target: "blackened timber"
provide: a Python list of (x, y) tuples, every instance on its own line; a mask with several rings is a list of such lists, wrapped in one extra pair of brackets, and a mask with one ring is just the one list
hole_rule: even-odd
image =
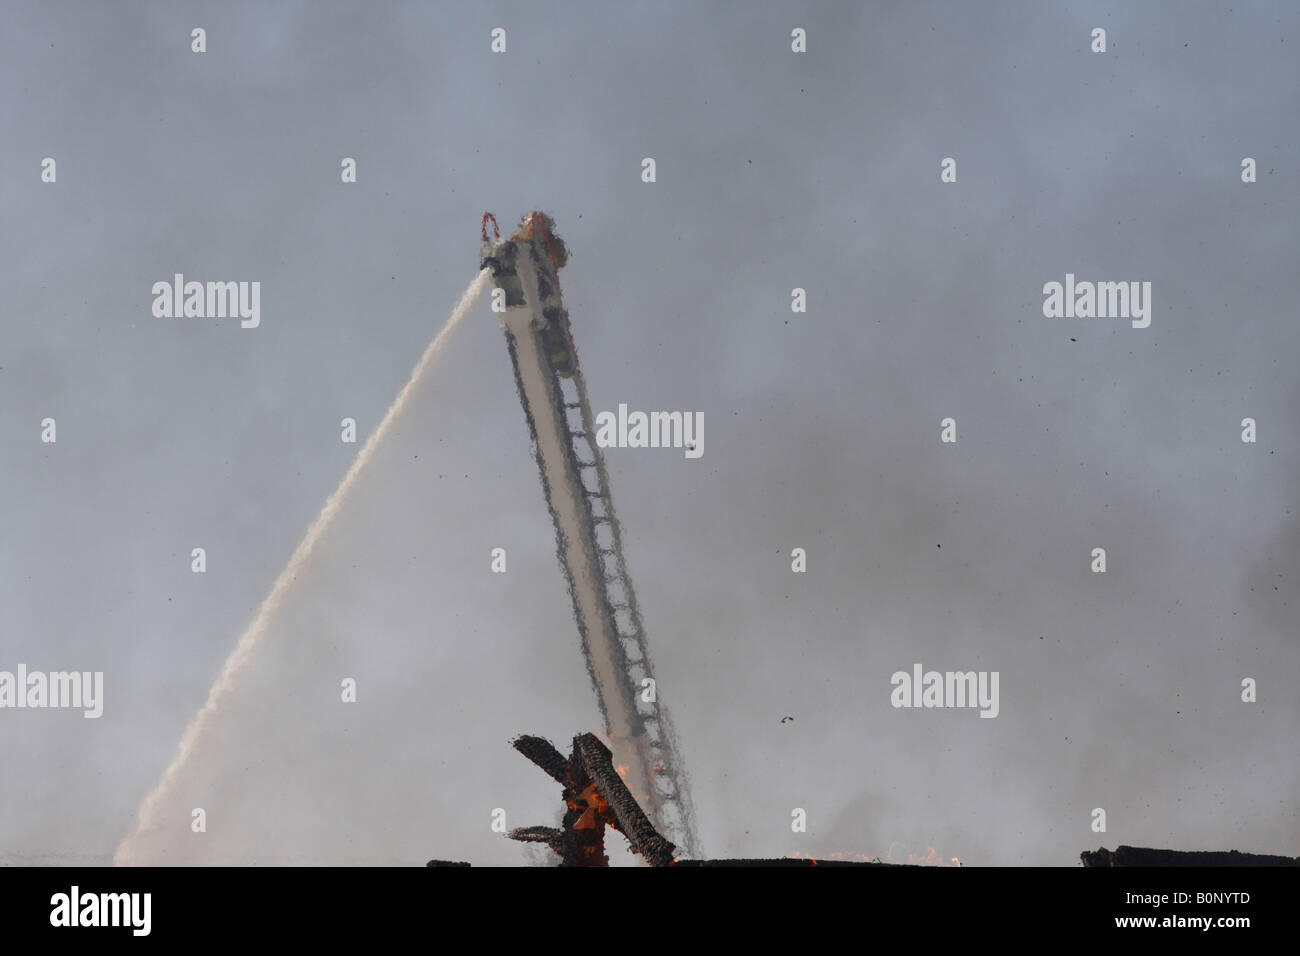
[(1112, 852), (1104, 847), (1095, 852), (1084, 851), (1081, 855), (1083, 865), (1089, 868), (1122, 867), (1300, 867), (1300, 859), (1285, 856), (1244, 853), (1237, 851), (1183, 851), (1136, 847), (1121, 845)]
[(867, 861), (823, 860), (808, 858), (765, 858), (744, 859), (731, 859), (677, 860), (671, 866), (680, 868), (709, 867), (735, 867), (748, 868), (755, 867), (796, 868), (817, 867), (906, 867), (914, 865)]
[(545, 843), (558, 853), (562, 852), (561, 845), (562, 831), (554, 827), (540, 826), (532, 826), (509, 830), (506, 835), (510, 839), (523, 842)]
[(542, 769), (555, 780), (563, 785), (568, 785), (568, 760), (547, 740), (541, 737), (532, 735), (522, 735), (511, 742), (512, 746), (519, 752)]
[(659, 834), (626, 786), (612, 763), (612, 753), (593, 734), (587, 733), (574, 737), (574, 753), (616, 817), (619, 829), (629, 841), (633, 850), (653, 866), (666, 866), (672, 863), (675, 845)]

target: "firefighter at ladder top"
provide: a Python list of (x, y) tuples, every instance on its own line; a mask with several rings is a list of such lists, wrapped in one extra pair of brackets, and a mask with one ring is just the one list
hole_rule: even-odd
[(573, 349), (569, 326), (568, 312), (561, 306), (558, 282), (558, 270), (566, 265), (568, 256), (567, 246), (555, 232), (553, 218), (540, 211), (535, 211), (524, 216), (518, 229), (510, 238), (513, 242), (530, 245), (534, 250), (539, 247), (551, 265), (551, 269), (539, 268), (537, 273), (544, 323), (541, 330), (546, 350), (557, 373), (566, 378), (572, 377), (574, 369)]

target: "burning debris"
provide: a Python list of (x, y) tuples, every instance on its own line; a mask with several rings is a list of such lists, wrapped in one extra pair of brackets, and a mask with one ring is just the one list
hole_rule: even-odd
[(506, 836), (517, 841), (544, 843), (560, 856), (562, 866), (609, 866), (604, 846), (605, 828), (609, 827), (623, 834), (633, 850), (652, 866), (672, 865), (675, 846), (657, 832), (613, 765), (611, 752), (591, 732), (574, 737), (572, 755), (567, 759), (548, 741), (540, 737), (524, 735), (512, 742), (515, 748), (563, 786), (563, 796), (567, 809), (560, 828), (537, 826), (513, 829)]
[(1085, 851), (1080, 855), (1085, 868), (1110, 867), (1291, 867), (1300, 866), (1300, 859), (1285, 856), (1244, 853), (1237, 851), (1182, 851), (1135, 847), (1121, 845), (1113, 852), (1103, 847), (1095, 852)]
[[(763, 859), (675, 860), (676, 846), (658, 832), (623, 780), (624, 768), (614, 766), (611, 751), (592, 733), (575, 736), (571, 755), (566, 759), (555, 746), (543, 738), (526, 734), (512, 741), (512, 746), (562, 786), (566, 808), (561, 827), (533, 826), (512, 829), (505, 835), (519, 842), (546, 845), (560, 857), (560, 866), (609, 866), (604, 844), (606, 827), (614, 829), (627, 838), (632, 850), (651, 866), (701, 867), (706, 866), (775, 867), (847, 866), (907, 866), (875, 860), (869, 862), (805, 857)], [(431, 859), (429, 867), (464, 866), (469, 864)]]

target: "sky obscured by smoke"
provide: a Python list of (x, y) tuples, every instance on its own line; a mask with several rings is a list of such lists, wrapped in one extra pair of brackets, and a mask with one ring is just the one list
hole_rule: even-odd
[[(551, 212), (572, 253), (561, 279), (593, 407), (703, 412), (705, 451), (609, 449), (606, 458), (663, 701), (672, 711), (709, 856), (936, 853), (974, 865), (1075, 864), (1082, 849), (1124, 844), (1298, 854), (1300, 555), (1297, 209), (1298, 10), (1275, 4), (656, 4), (7, 4), (0, 6), (0, 248), (5, 299), (0, 334), (0, 669), (104, 671), (105, 713), (0, 709), (0, 862), (107, 860), (265, 592), (475, 272), (482, 210), (510, 224), (534, 207)], [(158, 862), (530, 862), (529, 854), (489, 828), (494, 807), (515, 827), (556, 820), (559, 789), (507, 745), (525, 731), (561, 743), (599, 724), (501, 331), (486, 304), (459, 331), (276, 623), (257, 666), (193, 764), (149, 850)], [(890, 707), (891, 673), (925, 668), (1000, 672), (1000, 715)], [(154, 318), (150, 287), (179, 271), (192, 280), (260, 280), (262, 321)], [(1069, 273), (1094, 281), (1151, 281), (1153, 321), (1044, 318), (1042, 286)], [(358, 183), (340, 184), (341, 158), (357, 158)], [(339, 441), (342, 418), (357, 419), (359, 444)], [(1259, 680), (1259, 703), (1240, 702), (1244, 677)], [(357, 679), (358, 703), (339, 702), (342, 678)], [(1089, 572), (1092, 548), (1107, 549), (1107, 574)], [(959, 441), (941, 445), (939, 420), (952, 416)], [(958, 160), (957, 183), (939, 182), (943, 157)], [(489, 573), (494, 547), (508, 551), (508, 573)], [(808, 573), (790, 573), (793, 547), (807, 549)], [(808, 30), (808, 53), (790, 52), (793, 27)], [(1258, 421), (1258, 443), (1239, 441), (1243, 417)], [(791, 313), (791, 288), (807, 289), (808, 312)], [(207, 29), (207, 53), (189, 52), (193, 27)], [(1108, 30), (1108, 53), (1088, 50), (1096, 26)], [(40, 443), (44, 417), (57, 419), (58, 443)], [(189, 571), (193, 547), (207, 549), (207, 573)], [(794, 807), (808, 810), (808, 833), (790, 832)], [(45, 156), (57, 159), (57, 184), (39, 181)], [(190, 832), (191, 808), (206, 809), (207, 833)], [(1239, 180), (1245, 156), (1258, 161), (1258, 183)], [(496, 26), (507, 30), (507, 53), (488, 51)], [(1106, 808), (1107, 833), (1090, 831), (1093, 807)], [(658, 182), (640, 182), (645, 156), (656, 159)]]

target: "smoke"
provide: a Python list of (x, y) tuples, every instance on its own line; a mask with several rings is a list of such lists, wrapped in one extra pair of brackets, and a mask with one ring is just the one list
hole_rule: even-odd
[(1300, 578), (1300, 519), (1296, 519), (1276, 533), (1248, 563), (1240, 583), (1238, 598), (1255, 616), (1256, 625), (1265, 635), (1276, 635), (1283, 640), (1300, 633), (1300, 613), (1295, 606), (1296, 583)]
[(172, 761), (139, 807), (135, 829), (121, 841), (114, 856), (115, 865), (130, 865), (133, 861), (133, 847), (142, 835), (155, 828), (157, 813), (176, 784), (209, 722), (219, 711), (261, 642), (267, 627), (337, 515), (370, 459), (407, 407), (417, 388), (456, 328), (470, 312), (486, 287), (489, 271), (484, 268), (468, 286), (446, 323), (430, 343), (415, 366), (407, 382), (363, 446), (339, 485), (327, 500), (273, 585), (253, 621), (243, 633), (212, 686), (205, 702), (188, 723)]

